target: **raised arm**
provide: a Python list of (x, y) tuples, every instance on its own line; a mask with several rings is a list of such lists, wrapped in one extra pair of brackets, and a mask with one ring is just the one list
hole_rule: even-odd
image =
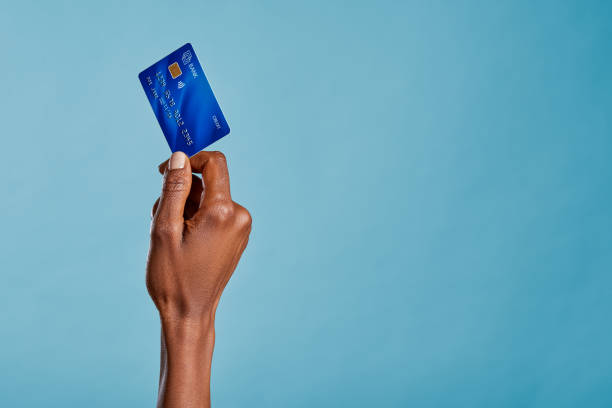
[[(215, 313), (221, 294), (230, 278), (247, 244), (251, 226), (251, 217), (246, 209), (231, 200), (229, 178), (225, 157), (219, 152), (203, 152), (189, 158), (181, 152), (174, 153), (169, 160), (160, 165), (160, 170), (164, 175), (162, 194), (154, 206), (150, 248), (147, 266), (147, 289), (160, 314), (161, 324), (161, 362), (158, 407), (169, 408), (210, 407), (210, 374), (215, 335), (214, 329)], [(191, 174), (202, 173), (202, 179)]]

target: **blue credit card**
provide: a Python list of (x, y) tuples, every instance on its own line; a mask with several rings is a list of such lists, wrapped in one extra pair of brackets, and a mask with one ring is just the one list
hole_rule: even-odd
[(229, 133), (229, 127), (207, 80), (191, 44), (188, 43), (178, 49), (140, 73), (139, 78), (150, 103), (172, 152), (181, 151), (191, 156)]

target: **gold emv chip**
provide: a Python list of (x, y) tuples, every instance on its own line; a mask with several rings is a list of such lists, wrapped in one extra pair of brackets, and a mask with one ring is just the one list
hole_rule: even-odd
[(182, 74), (182, 72), (178, 63), (176, 61), (169, 66), (168, 65), (168, 69), (171, 75), (172, 79), (174, 79), (178, 77)]

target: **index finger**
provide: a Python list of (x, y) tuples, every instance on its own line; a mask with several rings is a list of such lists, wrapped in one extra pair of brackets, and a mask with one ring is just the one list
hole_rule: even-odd
[[(204, 186), (204, 195), (203, 200), (211, 200), (220, 199), (231, 200), (229, 177), (226, 159), (222, 152), (216, 151), (201, 151), (190, 158), (191, 170), (196, 173), (201, 173)], [(162, 174), (168, 165), (168, 160), (159, 165), (159, 170)]]

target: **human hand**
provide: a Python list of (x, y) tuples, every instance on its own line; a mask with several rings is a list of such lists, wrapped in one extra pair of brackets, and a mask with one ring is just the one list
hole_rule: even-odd
[[(189, 158), (182, 152), (175, 152), (169, 160), (159, 166), (160, 172), (164, 174), (162, 194), (154, 206), (146, 280), (149, 293), (160, 313), (162, 320), (198, 322), (203, 320), (212, 322), (222, 292), (229, 280), (247, 244), (251, 228), (251, 216), (245, 208), (232, 201), (230, 193), (229, 176), (225, 157), (222, 153), (203, 151)], [(192, 175), (192, 171), (202, 174), (202, 178)]]

